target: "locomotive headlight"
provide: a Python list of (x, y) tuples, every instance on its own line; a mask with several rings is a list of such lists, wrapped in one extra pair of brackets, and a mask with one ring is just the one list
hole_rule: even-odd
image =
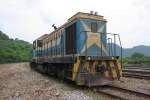
[(91, 57), (89, 55), (88, 60), (91, 60)]

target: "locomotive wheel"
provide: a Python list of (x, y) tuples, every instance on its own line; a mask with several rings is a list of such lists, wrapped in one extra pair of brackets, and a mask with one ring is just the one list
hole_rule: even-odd
[(64, 79), (65, 77), (65, 71), (63, 66), (59, 65), (58, 67), (57, 65), (57, 77), (61, 79)]
[(46, 63), (42, 65), (44, 66), (43, 67), (44, 73), (48, 74), (48, 64)]
[(30, 62), (30, 66), (32, 70), (35, 66), (36, 66), (34, 62)]

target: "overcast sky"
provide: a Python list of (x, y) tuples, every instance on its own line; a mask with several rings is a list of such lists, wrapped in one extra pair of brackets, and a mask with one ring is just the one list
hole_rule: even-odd
[(26, 41), (32, 42), (35, 39), (41, 35), (47, 33), (49, 33), (54, 29), (50, 26), (54, 23), (58, 26), (59, 26), (66, 22), (68, 18), (78, 12), (84, 12), (97, 11), (99, 15), (103, 15), (107, 20), (108, 21), (107, 26), (107, 32), (120, 34), (123, 45), (123, 47), (132, 47), (138, 45), (150, 45), (150, 0), (0, 0), (0, 30), (1, 30), (6, 33), (12, 38), (17, 38), (22, 39)]

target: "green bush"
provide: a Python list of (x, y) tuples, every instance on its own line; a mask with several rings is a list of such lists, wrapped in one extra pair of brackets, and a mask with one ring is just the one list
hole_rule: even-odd
[(146, 63), (150, 63), (150, 57), (146, 56), (143, 54), (135, 52), (134, 54), (133, 54), (129, 57), (124, 57), (123, 60), (123, 64), (137, 64)]
[(32, 55), (32, 45), (29, 43), (18, 39), (12, 40), (14, 39), (9, 39), (9, 37), (0, 31), (0, 63), (16, 62), (20, 62), (29, 61), (31, 59)]

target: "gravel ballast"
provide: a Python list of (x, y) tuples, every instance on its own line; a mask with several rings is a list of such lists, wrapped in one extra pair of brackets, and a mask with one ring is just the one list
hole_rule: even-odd
[[(39, 73), (35, 71), (30, 68), (29, 63), (15, 63), (13, 64), (0, 64), (0, 100), (113, 100), (113, 99), (103, 94), (99, 94), (95, 92), (90, 89), (82, 87), (77, 86), (68, 82), (64, 82), (56, 78), (46, 75)], [(150, 93), (150, 82), (149, 80), (145, 80), (132, 78), (126, 78), (125, 80), (121, 82), (117, 81), (114, 81), (112, 85), (132, 89), (143, 92)]]
[(52, 78), (48, 76), (41, 74), (33, 70), (31, 70), (28, 63), (18, 63), (14, 64), (1, 64), (0, 67), (0, 100), (93, 100), (93, 98), (87, 95), (82, 91), (79, 89), (75, 89), (74, 87), (70, 87), (65, 84), (57, 79)]

